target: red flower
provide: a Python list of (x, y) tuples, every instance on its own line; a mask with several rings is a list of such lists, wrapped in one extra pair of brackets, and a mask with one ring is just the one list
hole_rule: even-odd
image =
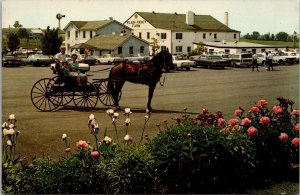
[(291, 113), (291, 115), (299, 115), (299, 113), (300, 113), (298, 109), (294, 109)]
[(257, 129), (254, 127), (252, 126), (248, 128), (247, 133), (250, 137), (251, 136), (257, 134)]
[(86, 141), (80, 140), (77, 142), (76, 141), (76, 146), (82, 148), (88, 148), (89, 146), (89, 145)]
[(279, 137), (280, 140), (284, 141), (288, 140), (288, 135), (285, 133), (281, 133)]
[(218, 126), (223, 126), (225, 122), (226, 121), (222, 118), (219, 118), (218, 121)]
[(262, 107), (268, 104), (269, 103), (265, 100), (259, 100), (257, 104), (258, 106)]
[(243, 113), (243, 110), (239, 109), (235, 110), (234, 114), (235, 116), (239, 115)]
[(250, 125), (251, 121), (249, 118), (246, 118), (242, 119), (242, 125)]
[(262, 118), (261, 116), (259, 123), (260, 123), (264, 125), (265, 125), (269, 124), (270, 120), (270, 118), (265, 116), (263, 116)]
[(100, 155), (101, 154), (97, 151), (92, 151), (91, 154), (91, 156), (95, 157), (99, 157)]
[(299, 123), (298, 123), (294, 126), (294, 130), (299, 132)]
[(284, 112), (283, 111), (283, 109), (279, 106), (274, 106), (272, 109), (273, 112), (277, 114)]
[(248, 112), (257, 113), (259, 112), (259, 108), (256, 106), (252, 107)]
[(291, 142), (292, 142), (292, 146), (293, 145), (296, 147), (300, 146), (299, 145), (299, 139), (300, 138), (296, 137), (294, 138), (293, 138)]
[(234, 126), (238, 123), (238, 119), (230, 119), (228, 122), (228, 123), (230, 126)]
[(195, 119), (200, 120), (201, 118), (201, 114), (196, 114), (195, 117)]

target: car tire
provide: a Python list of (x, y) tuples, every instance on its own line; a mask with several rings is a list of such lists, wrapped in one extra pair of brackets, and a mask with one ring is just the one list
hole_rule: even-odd
[(231, 66), (235, 68), (237, 67), (237, 66), (236, 62), (231, 62)]
[(186, 70), (189, 71), (190, 69), (190, 67), (186, 67)]

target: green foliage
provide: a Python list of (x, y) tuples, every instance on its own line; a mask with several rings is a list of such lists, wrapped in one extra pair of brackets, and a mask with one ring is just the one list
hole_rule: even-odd
[(198, 55), (202, 54), (205, 50), (204, 45), (204, 43), (200, 42), (196, 45), (198, 46), (193, 50), (191, 51), (190, 55)]
[(14, 25), (12, 25), (16, 28), (20, 28), (24, 26), (20, 24), (19, 21), (15, 21)]
[(8, 35), (8, 40), (7, 44), (9, 49), (11, 50), (9, 51), (15, 51), (18, 47), (20, 43), (20, 39), (19, 38), (16, 34), (12, 33)]
[(255, 163), (255, 151), (252, 143), (247, 140), (245, 134), (226, 134), (215, 128), (208, 128), (203, 126), (199, 126), (187, 121), (180, 125), (172, 127), (161, 133), (153, 140), (150, 146), (152, 154), (156, 164), (157, 176), (160, 180), (160, 184), (161, 192), (174, 193), (217, 193), (219, 188), (224, 193), (232, 187), (238, 188), (239, 184), (243, 184), (244, 181), (250, 179)]
[(20, 39), (23, 38), (28, 38), (29, 34), (29, 33), (26, 28), (19, 28), (17, 34)]
[(53, 27), (52, 31), (49, 26), (48, 26), (41, 39), (42, 46), (42, 50), (44, 54), (49, 55), (54, 55), (60, 51), (60, 49), (59, 49), (63, 41), (63, 40), (59, 35), (58, 33), (59, 29), (54, 29)]
[(289, 37), (289, 35), (285, 32), (280, 32), (275, 35), (276, 40), (281, 41), (287, 42)]

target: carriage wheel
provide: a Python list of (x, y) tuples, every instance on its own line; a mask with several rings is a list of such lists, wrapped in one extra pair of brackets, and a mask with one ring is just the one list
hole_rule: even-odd
[(34, 106), (38, 109), (42, 111), (52, 111), (56, 109), (61, 103), (62, 99), (61, 93), (56, 94), (53, 88), (53, 86), (52, 82), (49, 81), (53, 80), (49, 78), (45, 78), (37, 81), (33, 86), (31, 90), (31, 100)]
[(98, 91), (94, 85), (88, 82), (86, 85), (82, 86), (76, 86), (73, 93), (73, 101), (75, 106), (81, 109), (86, 109), (95, 108), (96, 104), (97, 106), (98, 96)]
[(53, 84), (55, 89), (56, 89), (56, 93), (61, 93), (62, 100), (60, 104), (60, 106), (65, 106), (69, 104), (73, 99), (73, 91), (65, 91), (64, 88), (64, 84), (59, 82), (58, 81), (58, 76), (56, 76), (52, 78), (49, 82), (49, 83)]
[[(113, 96), (112, 95), (108, 88), (108, 80), (102, 80), (94, 82), (94, 84), (98, 90), (99, 96), (99, 100), (103, 105), (108, 106), (113, 106), (114, 104)], [(121, 98), (121, 90), (118, 96), (118, 100), (122, 99)]]

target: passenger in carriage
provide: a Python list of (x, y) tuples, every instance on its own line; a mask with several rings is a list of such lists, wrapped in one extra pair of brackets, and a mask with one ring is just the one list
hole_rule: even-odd
[[(68, 63), (67, 61), (61, 63), (63, 64), (62, 70), (64, 75), (70, 77), (76, 77), (77, 83), (79, 85), (86, 85), (87, 81), (87, 76), (79, 71), (78, 68), (78, 62), (76, 60), (78, 55), (74, 54), (72, 55), (72, 60), (72, 61)], [(77, 56), (73, 56), (74, 55), (75, 55)]]

